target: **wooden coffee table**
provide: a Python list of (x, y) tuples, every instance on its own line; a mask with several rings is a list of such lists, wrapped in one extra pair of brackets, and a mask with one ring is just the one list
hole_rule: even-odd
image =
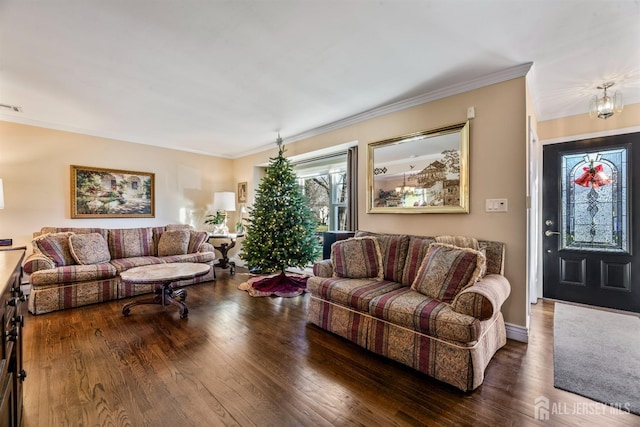
[(207, 274), (212, 267), (206, 264), (198, 263), (172, 263), (168, 264), (158, 264), (136, 267), (124, 271), (120, 274), (122, 281), (134, 284), (151, 284), (155, 285), (155, 291), (156, 295), (152, 298), (138, 300), (125, 304), (122, 309), (123, 316), (129, 316), (131, 307), (144, 304), (158, 304), (163, 306), (174, 305), (178, 307), (180, 311), (180, 318), (186, 318), (188, 315), (188, 308), (184, 302), (187, 296), (186, 290), (174, 288), (175, 284), (181, 280), (190, 279)]

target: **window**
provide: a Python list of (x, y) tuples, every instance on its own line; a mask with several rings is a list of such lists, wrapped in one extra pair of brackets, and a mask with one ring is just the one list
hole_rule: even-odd
[(344, 152), (336, 155), (308, 160), (294, 165), (294, 169), (299, 180), (300, 185), (309, 201), (310, 207), (318, 221), (318, 233), (325, 231), (348, 230), (347, 218), (348, 204), (349, 199), (347, 181), (347, 153)]
[(562, 221), (564, 232), (561, 236), (562, 249), (607, 251), (612, 252), (629, 252), (628, 224), (629, 218), (628, 193), (627, 148), (617, 148), (593, 153), (562, 154), (562, 172), (564, 179), (562, 187)]

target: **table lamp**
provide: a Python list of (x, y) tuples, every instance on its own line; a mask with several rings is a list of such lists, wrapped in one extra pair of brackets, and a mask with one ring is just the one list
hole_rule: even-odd
[(227, 226), (228, 212), (236, 210), (235, 201), (235, 192), (214, 192), (213, 211), (223, 211), (224, 216), (224, 220), (222, 228), (222, 234), (228, 234), (229, 231)]

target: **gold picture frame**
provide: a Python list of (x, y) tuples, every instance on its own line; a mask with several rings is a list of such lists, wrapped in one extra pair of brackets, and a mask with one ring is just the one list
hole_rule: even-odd
[(423, 131), (375, 142), (368, 144), (367, 173), (367, 213), (398, 213), (405, 214), (428, 213), (469, 213), (469, 121), (431, 130)]
[(71, 165), (71, 218), (155, 218), (155, 173), (141, 172)]
[(237, 195), (237, 202), (240, 203), (246, 203), (247, 201), (247, 182), (240, 182), (239, 184), (238, 182)]

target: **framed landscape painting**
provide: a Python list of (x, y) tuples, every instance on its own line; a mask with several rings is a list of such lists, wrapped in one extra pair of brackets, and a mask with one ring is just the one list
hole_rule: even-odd
[(154, 194), (155, 188), (154, 173), (119, 170), (71, 165), (71, 218), (155, 218), (155, 201)]

